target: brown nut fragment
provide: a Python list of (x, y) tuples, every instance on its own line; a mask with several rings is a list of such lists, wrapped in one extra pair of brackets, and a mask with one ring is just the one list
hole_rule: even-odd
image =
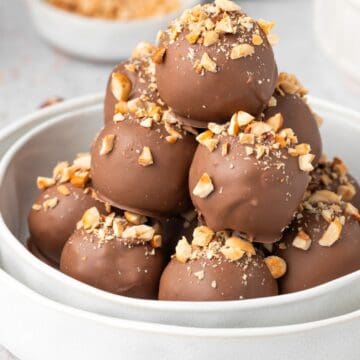
[(100, 151), (100, 155), (106, 155), (108, 154), (113, 150), (115, 138), (115, 135), (111, 134), (109, 134), (104, 137), (102, 141), (102, 145)]
[(257, 46), (261, 45), (263, 42), (263, 40), (261, 36), (257, 34), (253, 34), (252, 37), (252, 43)]
[(219, 36), (217, 32), (213, 30), (211, 31), (206, 31), (204, 34), (204, 46), (208, 47), (214, 44), (219, 40)]
[(346, 201), (347, 202), (351, 201), (356, 194), (356, 190), (353, 184), (349, 183), (347, 184), (338, 186), (337, 190), (337, 194), (341, 196), (342, 200)]
[(274, 279), (277, 279), (285, 275), (285, 274), (287, 270), (287, 265), (285, 261), (285, 260), (280, 257), (276, 256), (269, 256), (264, 259), (264, 260), (270, 272)]
[(145, 146), (142, 151), (138, 159), (138, 164), (145, 167), (148, 166), (152, 165), (154, 163), (151, 151), (149, 147)]
[(53, 197), (44, 201), (42, 205), (45, 211), (49, 210), (47, 209), (52, 209), (56, 207), (59, 202), (59, 199), (57, 197)]
[(203, 173), (193, 190), (193, 195), (197, 196), (201, 198), (205, 198), (211, 194), (214, 190), (214, 186), (210, 177), (207, 173)]
[(40, 211), (42, 208), (43, 207), (39, 204), (33, 204), (32, 207), (32, 209), (36, 211)]
[(217, 72), (217, 66), (216, 62), (211, 59), (209, 55), (205, 52), (202, 56), (201, 60), (200, 61), (200, 66), (204, 68), (206, 70), (213, 73)]
[(131, 92), (132, 88), (132, 84), (128, 77), (124, 74), (120, 72), (113, 72), (112, 75), (111, 86), (112, 92), (115, 98), (119, 101), (127, 101)]
[(134, 225), (136, 226), (132, 226), (125, 229), (122, 234), (122, 238), (127, 239), (138, 239), (146, 241), (151, 241), (155, 235), (155, 231), (153, 227), (146, 225)]
[(275, 22), (273, 21), (269, 21), (262, 19), (258, 19), (257, 22), (260, 27), (266, 35), (269, 35), (271, 30), (272, 30), (275, 25)]
[(151, 241), (150, 239), (150, 246), (154, 248), (161, 248), (162, 244), (162, 236), (160, 235), (155, 235)]
[(55, 180), (53, 178), (43, 177), (38, 177), (37, 180), (37, 186), (40, 190), (44, 190), (51, 186), (53, 186), (55, 184)]
[(164, 47), (159, 47), (155, 52), (152, 57), (152, 61), (156, 64), (160, 64), (163, 63), (165, 54), (166, 52), (166, 48)]
[(192, 245), (196, 246), (205, 247), (210, 243), (214, 236), (214, 231), (208, 227), (206, 226), (200, 226), (195, 228), (193, 232), (193, 236)]
[(82, 225), (85, 230), (94, 229), (99, 226), (100, 222), (100, 214), (97, 208), (95, 207), (89, 208), (91, 209), (86, 210), (82, 217), (81, 222)]
[(320, 202), (330, 204), (339, 204), (341, 200), (341, 197), (337, 194), (331, 191), (327, 190), (319, 190), (309, 197), (308, 202), (311, 204), (316, 204)]
[(241, 11), (241, 7), (234, 2), (229, 0), (215, 0), (215, 5), (225, 12), (239, 12)]
[(359, 211), (355, 206), (350, 203), (346, 203), (345, 209), (345, 213), (353, 217), (357, 220), (360, 221), (360, 215)]
[(300, 230), (297, 235), (292, 242), (292, 246), (305, 251), (309, 249), (311, 245), (312, 242), (311, 239), (308, 234), (307, 234), (302, 230)]
[(330, 223), (327, 229), (319, 241), (319, 245), (327, 247), (331, 247), (340, 237), (342, 229), (342, 225), (340, 219), (336, 218), (333, 222)]
[(182, 238), (178, 243), (176, 247), (176, 251), (175, 256), (178, 261), (182, 263), (185, 263), (190, 259), (192, 251), (191, 245), (190, 245), (185, 237), (182, 237)]
[(124, 212), (124, 216), (129, 223), (135, 225), (140, 225), (146, 223), (147, 219), (146, 217), (138, 214), (133, 213), (126, 211)]
[(315, 155), (311, 154), (306, 154), (304, 155), (300, 155), (299, 158), (299, 167), (302, 171), (307, 172), (311, 172), (314, 168), (312, 164), (312, 162), (315, 158)]
[(206, 130), (197, 136), (196, 139), (200, 144), (206, 146), (210, 152), (214, 151), (216, 148), (218, 144), (219, 140), (213, 138), (213, 134), (210, 130)]
[(60, 185), (57, 187), (57, 191), (61, 194), (65, 196), (69, 196), (71, 193), (67, 186), (65, 185)]
[(114, 233), (116, 237), (121, 238), (124, 230), (124, 226), (120, 219), (116, 218), (115, 218), (112, 225)]
[(231, 51), (230, 58), (233, 60), (249, 56), (251, 56), (254, 54), (255, 50), (253, 46), (248, 44), (240, 44), (235, 46), (234, 46)]
[(275, 132), (278, 132), (283, 126), (284, 121), (283, 117), (281, 113), (278, 113), (266, 120), (266, 123), (270, 125)]
[(89, 171), (87, 170), (85, 171), (79, 170), (70, 175), (70, 180), (71, 184), (75, 186), (80, 188), (84, 188), (89, 180), (90, 176)]
[(245, 253), (245, 250), (244, 250), (240, 239), (236, 237), (232, 237), (227, 239), (226, 238), (225, 245), (220, 248), (220, 252), (225, 256), (225, 258), (231, 261), (236, 261), (242, 258)]

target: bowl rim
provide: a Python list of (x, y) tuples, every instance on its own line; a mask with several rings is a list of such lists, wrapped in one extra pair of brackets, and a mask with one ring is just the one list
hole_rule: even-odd
[[(150, 300), (133, 298), (117, 295), (98, 289), (72, 278), (45, 264), (31, 254), (21, 242), (15, 237), (7, 226), (0, 212), (0, 233), (3, 234), (2, 239), (9, 248), (23, 260), (25, 264), (34, 268), (38, 271), (46, 273), (48, 277), (52, 277), (63, 286), (73, 288), (102, 300), (119, 305), (124, 305), (148, 310), (180, 312), (189, 311), (205, 312), (221, 310), (226, 311), (253, 309), (268, 307), (275, 307), (324, 295), (331, 290), (335, 290), (340, 286), (345, 286), (360, 276), (360, 270), (318, 286), (298, 292), (268, 297), (243, 300), (203, 302)], [(55, 105), (49, 109), (40, 110), (14, 124), (10, 125), (1, 132), (0, 141), (12, 132), (24, 125), (42, 116), (48, 120), (36, 126), (18, 139), (6, 152), (0, 162), (0, 187), (2, 186), (7, 169), (15, 154), (34, 136), (44, 131), (50, 126), (60, 123), (66, 118), (102, 107), (102, 95), (97, 94), (83, 97)], [(342, 112), (344, 117), (341, 121), (360, 131), (360, 122), (354, 119), (360, 119), (360, 112), (342, 107), (324, 100), (309, 97), (309, 102), (313, 105), (326, 108), (333, 111)]]
[(57, 7), (49, 3), (45, 0), (28, 0), (29, 6), (38, 6), (54, 16), (60, 17), (64, 20), (76, 21), (81, 25), (90, 25), (88, 24), (106, 26), (111, 27), (149, 25), (156, 22), (167, 22), (171, 20), (177, 16), (183, 11), (188, 8), (190, 8), (200, 2), (197, 0), (179, 0), (180, 6), (177, 10), (161, 15), (151, 16), (146, 18), (142, 18), (126, 20), (121, 20), (105, 19), (97, 17), (91, 17), (71, 12)]
[(60, 314), (68, 314), (69, 316), (90, 321), (115, 328), (121, 328), (146, 333), (176, 336), (216, 338), (224, 338), (228, 339), (242, 337), (240, 338), (266, 337), (292, 334), (330, 326), (360, 319), (360, 310), (358, 310), (338, 316), (316, 321), (289, 325), (249, 328), (202, 328), (163, 324), (131, 320), (124, 319), (102, 315), (72, 307), (55, 301), (37, 293), (14, 278), (0, 268), (0, 284), (5, 287), (9, 288), (19, 294), (22, 298), (38, 304)]

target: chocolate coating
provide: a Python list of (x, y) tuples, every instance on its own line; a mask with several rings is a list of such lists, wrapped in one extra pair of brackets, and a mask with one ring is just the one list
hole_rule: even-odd
[(98, 239), (94, 234), (89, 234), (81, 229), (75, 231), (65, 245), (61, 257), (60, 270), (66, 274), (78, 280), (95, 287), (116, 294), (131, 297), (150, 299), (155, 299), (157, 296), (159, 281), (163, 267), (163, 255), (159, 249), (153, 249), (148, 245), (144, 244), (130, 245), (123, 240), (118, 238), (111, 241), (106, 241), (99, 246)]
[(282, 95), (276, 90), (273, 96), (274, 96), (277, 102), (277, 105), (272, 107), (267, 107), (264, 111), (264, 118), (267, 119), (278, 113), (282, 114), (284, 121), (283, 128), (291, 128), (295, 133), (298, 138), (299, 143), (308, 143), (311, 147), (311, 151), (316, 157), (314, 161), (314, 165), (318, 161), (322, 154), (322, 143), (318, 125), (314, 116), (306, 102), (298, 94), (289, 94), (285, 93)]
[[(202, 258), (191, 261), (185, 264), (181, 263), (174, 258), (170, 262), (165, 269), (161, 277), (159, 292), (159, 300), (198, 301), (218, 301), (246, 299), (278, 295), (278, 289), (277, 283), (270, 273), (261, 256), (256, 255), (249, 258), (246, 256), (235, 262), (228, 261), (222, 255), (220, 259), (210, 259)], [(193, 274), (204, 270), (204, 278), (200, 280)]]
[[(287, 273), (279, 281), (280, 293), (284, 294), (307, 289), (330, 281), (360, 269), (360, 224), (355, 220), (347, 217), (341, 233), (340, 239), (335, 242), (332, 246), (328, 247), (321, 246), (318, 242), (321, 237), (327, 228), (328, 224), (321, 215), (313, 214), (307, 212), (303, 212), (303, 218), (295, 221), (285, 233), (281, 243), (286, 243), (287, 249), (277, 249), (278, 254), (287, 262)], [(307, 250), (303, 250), (295, 247), (291, 244), (298, 232), (299, 226), (309, 235), (312, 240), (311, 247)]]
[[(260, 160), (256, 160), (255, 156), (246, 156), (245, 146), (241, 144), (238, 139), (230, 136), (221, 136), (216, 150), (211, 152), (204, 146), (199, 145), (196, 152), (190, 169), (189, 182), (191, 197), (194, 205), (204, 218), (206, 224), (215, 231), (226, 229), (235, 230), (245, 234), (254, 241), (268, 243), (274, 242), (279, 239), (284, 228), (290, 223), (306, 189), (310, 175), (300, 170), (297, 158), (288, 155), (286, 149), (276, 152), (282, 155), (280, 159), (272, 152)], [(192, 192), (203, 173), (207, 173), (213, 181), (214, 191), (205, 198), (196, 197)], [(229, 143), (229, 151), (227, 156), (222, 156), (221, 149), (224, 143)]]
[(27, 247), (28, 249), (32, 254), (33, 255), (41, 261), (50, 266), (57, 269), (59, 268), (59, 264), (44, 256), (36, 246), (30, 238), (27, 243)]
[(76, 227), (76, 223), (80, 220), (85, 210), (94, 206), (101, 212), (105, 213), (105, 205), (93, 197), (91, 192), (84, 193), (84, 189), (74, 186), (70, 183), (66, 183), (66, 187), (70, 190), (70, 195), (66, 196), (60, 193), (57, 189), (57, 185), (51, 187), (41, 192), (35, 201), (35, 204), (42, 204), (47, 199), (57, 197), (58, 203), (54, 208), (50, 208), (45, 211), (44, 208), (37, 210), (31, 209), (28, 218), (29, 229), (32, 241), (45, 257), (52, 261), (59, 263), (62, 249), (65, 243), (73, 232)]
[[(198, 43), (190, 45), (186, 38), (187, 32), (181, 33), (175, 41), (169, 44), (163, 43), (166, 48), (166, 52), (163, 62), (156, 67), (156, 76), (159, 93), (164, 101), (178, 114), (186, 118), (188, 124), (197, 127), (206, 128), (208, 122), (224, 123), (229, 120), (232, 114), (240, 110), (256, 115), (263, 110), (274, 90), (278, 74), (273, 52), (271, 47), (265, 35), (256, 23), (254, 29), (248, 32), (244, 30), (237, 34), (222, 34), (217, 44), (207, 47)], [(251, 43), (251, 37), (255, 30), (258, 30), (263, 42), (262, 46), (255, 46), (253, 55), (233, 60), (228, 57), (233, 45), (239, 44), (240, 39), (246, 38), (245, 43)], [(206, 51), (211, 59), (216, 59), (217, 72), (206, 71), (201, 76), (194, 68), (194, 63), (188, 58), (190, 49), (194, 54), (194, 58), (199, 60)]]
[[(183, 132), (183, 138), (178, 140), (174, 143), (170, 143), (165, 140), (167, 134), (163, 125), (154, 124), (151, 129), (140, 126), (136, 121), (130, 119), (122, 122), (109, 124), (105, 127), (97, 138), (92, 148), (92, 174), (93, 186), (100, 198), (116, 207), (132, 211), (136, 213), (153, 216), (163, 216), (180, 213), (188, 208), (190, 204), (187, 182), (189, 169), (196, 146), (195, 136)], [(115, 135), (114, 147), (108, 155), (100, 155), (103, 137), (110, 134)], [(137, 163), (144, 146), (149, 147), (153, 158), (153, 164), (149, 166), (142, 166)]]

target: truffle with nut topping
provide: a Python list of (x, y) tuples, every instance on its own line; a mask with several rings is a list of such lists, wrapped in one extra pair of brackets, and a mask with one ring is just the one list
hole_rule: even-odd
[(358, 209), (349, 203), (343, 202), (339, 195), (328, 190), (320, 190), (310, 194), (301, 205), (300, 210), (290, 227), (286, 231), (282, 239), (276, 246), (276, 253), (286, 261), (288, 270), (285, 275), (279, 279), (280, 292), (284, 294), (307, 289), (322, 284), (360, 269), (360, 215)]
[(158, 59), (156, 69), (156, 79), (159, 92), (163, 100), (178, 114), (186, 118), (189, 124), (198, 127), (205, 128), (210, 121), (224, 123), (236, 111), (241, 110), (257, 115), (263, 110), (274, 91), (277, 80), (277, 69), (271, 45), (268, 39), (273, 23), (262, 20), (256, 21), (243, 13), (238, 5), (228, 0), (217, 0), (213, 3), (197, 6), (184, 12), (178, 19), (171, 23), (167, 30), (159, 33), (159, 50), (163, 50), (163, 56)]
[(190, 169), (189, 182), (192, 201), (207, 225), (217, 231), (224, 229), (229, 229), (238, 231), (252, 241), (267, 243), (271, 243), (280, 239), (282, 231), (292, 220), (308, 184), (310, 178), (308, 173), (313, 169), (311, 162), (315, 156), (309, 153), (310, 149), (309, 144), (298, 144), (296, 137), (291, 129), (281, 128), (280, 124), (270, 118), (267, 122), (257, 121), (249, 114), (242, 112), (237, 112), (232, 118), (229, 124), (222, 126), (215, 124), (209, 124), (209, 129), (197, 137), (200, 144), (196, 152)]
[(96, 139), (92, 149), (92, 181), (97, 194), (102, 200), (116, 207), (151, 216), (167, 216), (180, 213), (188, 209), (190, 205), (188, 189), (188, 172), (196, 146), (195, 137), (176, 125), (154, 123), (150, 128), (139, 125), (136, 119), (128, 119), (121, 122), (108, 124)]
[(318, 162), (322, 154), (322, 143), (319, 128), (321, 120), (307, 105), (305, 96), (308, 92), (301, 84), (294, 75), (280, 72), (278, 81), (277, 88), (269, 102), (268, 107), (264, 110), (263, 117), (266, 119), (276, 115), (280, 114), (282, 118), (284, 127), (293, 129), (300, 143), (308, 143), (311, 147), (311, 152), (315, 155), (314, 164)]
[(324, 155), (320, 159), (319, 163), (311, 173), (311, 180), (308, 189), (311, 192), (322, 189), (334, 192), (341, 196), (342, 200), (352, 203), (355, 207), (360, 208), (360, 188), (358, 182), (349, 174), (347, 165), (339, 158), (335, 157), (332, 161), (328, 161)]
[(175, 255), (165, 269), (161, 277), (159, 292), (159, 300), (202, 301), (220, 301), (246, 299), (277, 295), (278, 291), (277, 283), (261, 254), (257, 251), (251, 243), (236, 236), (231, 236), (225, 232), (214, 233), (211, 229), (205, 226), (195, 228), (191, 245), (185, 237), (178, 242)]
[(106, 216), (100, 215), (96, 208), (91, 208), (85, 212), (77, 229), (65, 244), (61, 257), (60, 270), (69, 276), (95, 287), (115, 294), (138, 298), (155, 299), (157, 295), (160, 276), (164, 265), (163, 256), (161, 250), (161, 237), (156, 226), (151, 225), (146, 217), (136, 214), (126, 212), (122, 215), (111, 214)]
[(61, 252), (64, 245), (74, 230), (84, 211), (91, 207), (96, 206), (101, 212), (105, 212), (107, 206), (98, 200), (93, 193), (89, 176), (90, 170), (90, 154), (80, 154), (71, 165), (67, 162), (58, 163), (53, 172), (53, 177), (38, 177), (37, 182), (38, 188), (42, 190), (33, 204), (28, 217), (28, 222), (31, 239), (34, 244), (44, 256), (55, 263), (59, 263)]

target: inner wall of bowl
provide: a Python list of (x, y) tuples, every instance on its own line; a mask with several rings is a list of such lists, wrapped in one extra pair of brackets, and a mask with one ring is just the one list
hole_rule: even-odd
[(3, 217), (6, 224), (14, 235), (25, 245), (29, 235), (27, 225), (27, 215), (33, 203), (39, 192), (36, 186), (36, 178), (39, 176), (51, 176), (53, 168), (57, 162), (67, 160), (72, 161), (78, 152), (89, 152), (91, 144), (95, 136), (101, 128), (103, 120), (102, 115), (102, 107), (98, 106), (88, 111), (82, 112), (76, 115), (65, 117), (63, 121), (58, 121), (51, 123), (22, 145), (10, 162), (4, 178), (4, 183), (1, 190), (0, 201), (0, 206)]
[[(43, 128), (23, 144), (11, 160), (5, 175), (0, 197), (0, 210), (10, 230), (24, 245), (28, 238), (27, 215), (39, 191), (36, 187), (36, 176), (51, 176), (52, 170), (58, 161), (67, 160), (72, 160), (78, 152), (89, 151), (92, 141), (102, 126), (102, 106), (100, 105), (72, 115), (65, 115), (61, 121), (50, 122), (47, 127)], [(336, 156), (342, 157), (349, 167), (351, 173), (356, 179), (360, 179), (360, 163), (357, 156), (360, 152), (360, 144), (358, 140), (360, 135), (360, 127), (346, 119), (341, 119), (329, 109), (320, 106), (314, 108), (325, 120), (321, 128), (324, 150), (329, 157)]]

